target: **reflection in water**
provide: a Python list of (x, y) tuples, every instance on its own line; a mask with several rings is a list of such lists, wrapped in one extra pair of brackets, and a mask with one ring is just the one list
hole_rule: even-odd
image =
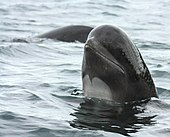
[(152, 120), (155, 116), (142, 116), (143, 113), (144, 115), (144, 107), (145, 103), (125, 104), (122, 105), (118, 104), (114, 104), (114, 105), (110, 103), (95, 99), (85, 99), (83, 103), (80, 104), (80, 106), (72, 115), (76, 117), (70, 124), (73, 127), (83, 129), (102, 130), (112, 132), (119, 133), (126, 136), (129, 136), (129, 133), (134, 133), (136, 132), (144, 126), (151, 125), (155, 124), (155, 120)]

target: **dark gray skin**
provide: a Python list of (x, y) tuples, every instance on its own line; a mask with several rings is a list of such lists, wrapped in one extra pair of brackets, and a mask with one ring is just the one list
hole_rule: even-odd
[(67, 42), (73, 42), (77, 41), (85, 43), (86, 42), (85, 46), (82, 70), (83, 87), (85, 96), (114, 101), (121, 103), (149, 99), (152, 97), (158, 97), (157, 94), (156, 89), (149, 71), (140, 53), (137, 48), (129, 38), (126, 33), (119, 28), (118, 27), (106, 25), (100, 26), (94, 29), (92, 27), (77, 25), (72, 25), (64, 27), (42, 34), (36, 37), (54, 39)]
[(96, 98), (103, 99), (120, 103), (150, 99), (152, 97), (158, 97), (155, 86), (150, 73), (138, 49), (137, 48), (124, 31), (117, 27), (108, 25), (104, 25), (96, 28), (91, 31), (86, 42), (84, 50), (84, 55), (82, 69), (82, 75), (83, 83), (84, 95), (91, 98)]
[(88, 26), (76, 25), (69, 25), (71, 26), (62, 27), (48, 32), (40, 35), (36, 37), (41, 38), (55, 39), (57, 40), (67, 42), (73, 42), (78, 41), (84, 43), (86, 42), (87, 38), (88, 35), (93, 28)]

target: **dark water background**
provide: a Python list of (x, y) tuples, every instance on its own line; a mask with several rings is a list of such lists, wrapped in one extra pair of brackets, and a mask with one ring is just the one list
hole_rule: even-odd
[[(0, 137), (95, 137), (140, 136), (162, 136), (170, 137), (170, 55), (170, 0), (145, 0), (141, 1), (123, 0), (100, 0), (96, 1), (84, 0), (29, 0), (25, 1), (21, 0), (0, 1)], [(102, 24), (115, 24), (125, 30), (136, 44), (151, 72), (159, 94), (160, 100), (154, 99), (147, 104), (127, 105), (123, 106), (107, 104), (104, 102), (93, 100), (85, 100), (81, 94), (81, 65), (83, 54), (83, 44), (79, 43), (68, 43), (51, 40), (32, 38), (35, 36), (44, 32), (63, 26), (77, 24), (88, 25), (93, 27)]]

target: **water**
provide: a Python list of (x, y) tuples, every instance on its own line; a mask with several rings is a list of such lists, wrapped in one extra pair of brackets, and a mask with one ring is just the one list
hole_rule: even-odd
[[(82, 137), (137, 136), (170, 136), (170, 84), (170, 41), (169, 37), (170, 27), (170, 0), (149, 0), (138, 1), (124, 0), (100, 0), (96, 1), (84, 0), (75, 0), (71, 1), (67, 0), (35, 0), (37, 1), (29, 0), (25, 1), (21, 0), (0, 1), (0, 31), (0, 107), (0, 136), (5, 137), (63, 137)], [(102, 24), (115, 24), (125, 30), (136, 44), (151, 72), (157, 88), (160, 99), (154, 99), (145, 105), (145, 103), (133, 105), (111, 105), (104, 102), (93, 100), (86, 100), (82, 95), (81, 70), (81, 66), (83, 54), (83, 43), (68, 43), (51, 40), (33, 38), (34, 36), (62, 26), (75, 24), (94, 26)]]

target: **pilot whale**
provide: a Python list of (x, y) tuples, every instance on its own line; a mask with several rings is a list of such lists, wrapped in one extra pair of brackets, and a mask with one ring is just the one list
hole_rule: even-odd
[(93, 27), (86, 26), (80, 25), (68, 25), (70, 26), (61, 27), (51, 31), (47, 32), (43, 34), (38, 35), (37, 37), (40, 38), (57, 39), (56, 40), (67, 42), (74, 42), (76, 41), (84, 43), (86, 42), (87, 38), (88, 35), (93, 28)]
[(84, 95), (89, 98), (95, 98), (102, 99), (119, 103), (122, 103), (149, 99), (152, 97), (158, 97), (156, 89), (153, 80), (149, 71), (138, 49), (128, 36), (123, 30), (118, 27), (110, 25), (102, 25), (93, 29), (88, 36), (84, 48), (84, 54), (82, 66), (82, 81), (83, 85)]
[(62, 27), (52, 31), (42, 34), (36, 37), (42, 38), (46, 38), (55, 39), (62, 41), (69, 42), (73, 42), (77, 41), (85, 43), (84, 50), (84, 54), (82, 66), (82, 83), (83, 87), (84, 95), (89, 98), (95, 98), (122, 103), (134, 101), (147, 100), (153, 97), (158, 97), (156, 89), (153, 80), (149, 71), (138, 49), (126, 33), (120, 28), (116, 26), (110, 25), (103, 25), (93, 28), (88, 26), (76, 25), (72, 25), (68, 26)]

